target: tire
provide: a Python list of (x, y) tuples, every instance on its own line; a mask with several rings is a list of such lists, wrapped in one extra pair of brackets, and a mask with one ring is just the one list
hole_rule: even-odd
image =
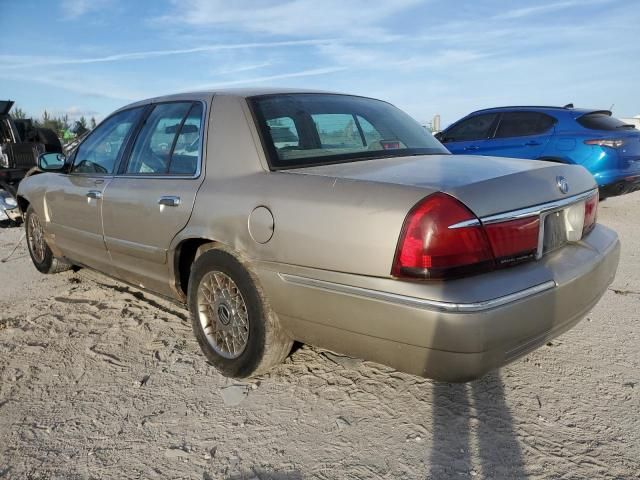
[(28, 249), (33, 263), (37, 270), (45, 274), (50, 274), (59, 273), (71, 269), (72, 265), (60, 259), (56, 258), (44, 239), (41, 221), (32, 206), (28, 206), (24, 222)]
[(245, 378), (261, 374), (284, 360), (291, 351), (293, 341), (280, 325), (277, 317), (271, 309), (255, 276), (236, 258), (230, 253), (222, 249), (215, 248), (206, 251), (199, 256), (192, 265), (188, 288), (188, 300), (194, 334), (205, 356), (225, 377)]

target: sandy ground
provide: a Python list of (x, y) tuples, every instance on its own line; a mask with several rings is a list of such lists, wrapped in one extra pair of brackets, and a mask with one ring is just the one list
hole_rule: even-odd
[[(639, 478), (640, 470), (640, 193), (604, 201), (599, 220), (618, 231), (623, 242), (623, 254), (617, 280), (589, 316), (570, 332), (523, 359), (476, 382), (463, 385), (443, 384), (399, 373), (381, 365), (349, 359), (309, 347), (300, 348), (280, 367), (248, 384), (236, 384), (224, 378), (205, 362), (191, 333), (185, 310), (87, 271), (42, 277), (32, 266), (23, 245), (8, 263), (0, 264), (0, 478), (24, 479), (75, 478), (295, 479), (372, 478)], [(7, 255), (23, 230), (15, 228), (0, 231), (0, 257)]]

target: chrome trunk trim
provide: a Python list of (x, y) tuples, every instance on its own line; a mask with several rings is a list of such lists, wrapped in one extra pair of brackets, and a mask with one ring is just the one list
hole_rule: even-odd
[(564, 208), (574, 203), (585, 200), (598, 193), (597, 188), (574, 196), (548, 203), (493, 215), (487, 216), (480, 218), (481, 222), (485, 225), (504, 221), (513, 220), (526, 217), (540, 215), (544, 213), (547, 214)]

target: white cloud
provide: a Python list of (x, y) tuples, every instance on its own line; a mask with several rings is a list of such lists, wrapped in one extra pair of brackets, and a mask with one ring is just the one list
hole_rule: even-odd
[(171, 14), (157, 19), (163, 22), (181, 22), (195, 26), (222, 26), (235, 30), (290, 36), (326, 35), (357, 36), (362, 34), (379, 37), (385, 33), (382, 29), (374, 27), (398, 13), (423, 2), (423, 0), (399, 0), (379, 2), (367, 0), (281, 0), (273, 2), (266, 2), (259, 0), (250, 0), (242, 2), (230, 2), (222, 0), (173, 0), (175, 8)]
[(254, 49), (261, 49), (320, 45), (332, 40), (310, 39), (306, 40), (271, 42), (261, 42), (230, 44), (215, 44), (189, 48), (146, 51), (122, 53), (97, 57), (73, 58), (59, 58), (28, 56), (16, 56), (8, 55), (0, 56), (0, 58), (9, 61), (3, 65), (3, 69), (28, 68), (32, 67), (73, 65), (99, 63), (144, 59), (198, 53), (215, 52), (227, 50)]
[(275, 80), (281, 80), (285, 79), (303, 77), (323, 75), (334, 73), (346, 70), (346, 67), (336, 66), (338, 67), (328, 67), (311, 69), (268, 76), (257, 77), (221, 82), (214, 82), (200, 85), (189, 88), (186, 90), (200, 90), (218, 88), (267, 82)]
[(20, 75), (0, 73), (0, 78), (20, 82), (35, 83), (62, 89), (76, 94), (118, 100), (130, 101), (144, 98), (143, 94), (139, 92), (132, 92), (123, 87), (105, 83), (94, 78), (49, 73), (46, 75)]
[(495, 19), (517, 19), (566, 9), (576, 7), (584, 7), (591, 4), (599, 4), (608, 3), (613, 0), (570, 0), (558, 2), (538, 5), (529, 7), (525, 7), (509, 10), (501, 14), (494, 16)]
[(272, 65), (272, 61), (263, 62), (254, 64), (236, 65), (232, 65), (223, 67), (218, 69), (213, 72), (214, 75), (228, 75), (250, 71), (262, 69), (268, 67)]
[(99, 10), (109, 6), (112, 0), (62, 0), (61, 5), (63, 16), (67, 19), (75, 19), (84, 15), (90, 12)]

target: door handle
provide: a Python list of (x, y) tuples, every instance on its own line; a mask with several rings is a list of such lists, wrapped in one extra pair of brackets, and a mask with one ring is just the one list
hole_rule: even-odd
[(181, 202), (181, 200), (179, 196), (163, 196), (158, 200), (158, 204), (162, 206), (166, 206), (175, 207), (179, 206)]
[(90, 198), (91, 199), (98, 199), (102, 198), (102, 192), (95, 190), (91, 190), (87, 192), (86, 197)]
[(541, 143), (536, 141), (530, 141), (523, 144), (526, 146), (537, 146), (541, 145)]
[(465, 147), (464, 148), (465, 151), (473, 150), (477, 150), (480, 148), (477, 146), (474, 145)]

